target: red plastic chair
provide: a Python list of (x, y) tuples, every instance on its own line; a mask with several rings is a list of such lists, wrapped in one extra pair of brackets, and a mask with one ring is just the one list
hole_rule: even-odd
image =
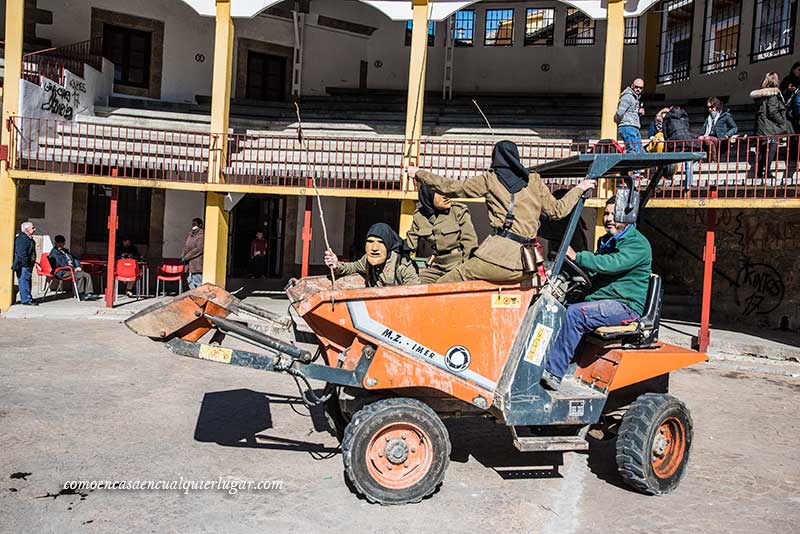
[(119, 282), (135, 282), (136, 284), (137, 299), (141, 297), (141, 280), (142, 274), (140, 269), (139, 269), (137, 261), (133, 259), (118, 259), (115, 264), (114, 287), (114, 300), (115, 302), (118, 295), (118, 286)]
[[(76, 299), (80, 301), (80, 296), (77, 287), (73, 268), (68, 266), (59, 267), (54, 270), (49, 257), (49, 253), (42, 253), (39, 260), (36, 264), (36, 274), (40, 277), (40, 281), (44, 284), (44, 293), (42, 299), (45, 299), (53, 281), (57, 280), (59, 283), (54, 293), (58, 296), (59, 290), (64, 291), (63, 282), (72, 282), (73, 288), (73, 294)], [(56, 274), (67, 271), (70, 273), (68, 277), (59, 278)]]
[(179, 259), (164, 259), (163, 263), (159, 268), (156, 278), (156, 295), (159, 296), (159, 287), (160, 282), (164, 282), (163, 287), (164, 295), (166, 295), (166, 282), (179, 282), (179, 294), (183, 292), (182, 286), (184, 266)]
[(94, 278), (98, 279), (100, 288), (104, 288), (105, 277), (104, 268), (103, 266), (92, 262), (105, 260), (101, 256), (93, 254), (85, 254), (81, 256), (81, 266), (82, 270)]

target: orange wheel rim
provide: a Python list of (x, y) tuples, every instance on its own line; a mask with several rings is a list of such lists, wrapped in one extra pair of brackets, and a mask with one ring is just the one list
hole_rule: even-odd
[(660, 478), (667, 478), (675, 474), (682, 462), (686, 448), (686, 435), (685, 428), (681, 421), (674, 417), (669, 417), (663, 421), (656, 432), (653, 442), (652, 451), (652, 466), (656, 475)]
[(433, 451), (431, 441), (427, 433), (415, 424), (403, 422), (398, 422), (386, 425), (375, 433), (370, 441), (366, 451), (366, 462), (369, 473), (378, 483), (387, 488), (394, 489), (406, 489), (421, 480), (430, 470), (433, 460)]

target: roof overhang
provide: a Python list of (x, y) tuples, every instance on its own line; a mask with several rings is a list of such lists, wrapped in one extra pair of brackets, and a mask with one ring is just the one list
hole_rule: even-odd
[[(393, 20), (410, 20), (412, 16), (412, 0), (359, 0), (380, 11)], [(282, 0), (231, 0), (231, 16), (238, 18), (251, 18)], [(439, 21), (445, 19), (457, 11), (477, 2), (480, 0), (430, 0), (429, 19)], [(584, 12), (593, 19), (605, 19), (608, 0), (558, 0)], [(641, 15), (660, 0), (625, 0), (625, 15), (631, 17)], [(214, 17), (216, 12), (216, 0), (181, 0), (203, 16)]]

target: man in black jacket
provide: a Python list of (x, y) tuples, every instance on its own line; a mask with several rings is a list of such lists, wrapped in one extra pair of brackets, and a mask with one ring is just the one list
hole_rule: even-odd
[(39, 305), (32, 300), (31, 290), (31, 285), (32, 273), (36, 258), (36, 248), (35, 243), (31, 236), (35, 231), (35, 226), (30, 222), (25, 222), (21, 224), (20, 232), (16, 237), (14, 243), (14, 253), (12, 269), (18, 277), (18, 281), (21, 304), (34, 306)]
[[(61, 235), (57, 235), (54, 239), (54, 245), (49, 254), (49, 257), (54, 271), (60, 267), (71, 267), (74, 274), (76, 286), (81, 300), (92, 300), (94, 290), (91, 275), (83, 271), (80, 262), (65, 246), (65, 237)], [(71, 274), (67, 269), (57, 272), (55, 276), (61, 279), (69, 278)]]

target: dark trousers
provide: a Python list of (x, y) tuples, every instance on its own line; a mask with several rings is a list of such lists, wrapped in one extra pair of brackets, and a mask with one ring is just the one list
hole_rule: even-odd
[(32, 267), (22, 267), (15, 271), (18, 278), (18, 284), (21, 304), (26, 304), (32, 301), (31, 287), (32, 273)]
[(777, 152), (777, 142), (775, 138), (771, 138), (759, 142), (758, 151), (758, 155), (756, 163), (755, 177), (762, 178), (769, 177), (771, 174), (769, 167), (774, 163)]
[(94, 290), (92, 278), (89, 274), (83, 271), (74, 271), (75, 279), (75, 284), (80, 295), (89, 294), (93, 294)]
[(253, 274), (257, 277), (262, 276), (266, 276), (267, 263), (265, 255), (261, 254), (253, 257)]
[(626, 324), (638, 319), (639, 315), (625, 304), (615, 300), (602, 300), (593, 302), (581, 302), (573, 304), (568, 307), (564, 323), (558, 333), (547, 359), (546, 370), (559, 378), (563, 377), (584, 334), (603, 326), (616, 326)]

